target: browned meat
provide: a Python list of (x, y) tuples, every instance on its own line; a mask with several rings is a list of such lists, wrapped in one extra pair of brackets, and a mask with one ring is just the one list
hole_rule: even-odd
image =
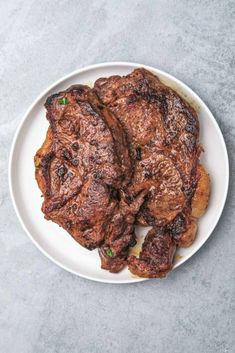
[[(186, 102), (173, 90), (162, 83), (155, 75), (144, 69), (137, 69), (125, 77), (114, 76), (97, 80), (93, 88), (103, 103), (116, 115), (127, 135), (131, 155), (135, 163), (135, 167), (131, 185), (127, 185), (126, 192), (131, 199), (141, 190), (148, 191), (144, 202), (138, 214), (138, 220), (140, 224), (156, 227), (156, 229), (150, 232), (143, 245), (140, 259), (131, 256), (129, 260), (129, 268), (133, 273), (146, 277), (162, 277), (162, 272), (154, 262), (155, 252), (149, 253), (150, 244), (154, 244), (154, 238), (156, 233), (158, 248), (162, 241), (162, 249), (166, 241), (171, 237), (176, 245), (183, 247), (191, 245), (196, 236), (197, 225), (193, 217), (191, 207), (193, 194), (200, 195), (204, 193), (204, 200), (200, 206), (199, 197), (193, 197), (194, 210), (205, 209), (208, 199), (209, 181), (205, 178), (201, 181), (203, 175), (198, 168), (198, 160), (202, 147), (198, 144), (199, 126), (197, 115), (191, 106)], [(156, 264), (160, 255), (157, 253)]]
[(142, 191), (129, 206), (125, 200), (125, 194), (121, 199), (119, 206), (110, 222), (108, 226), (106, 235), (105, 242), (100, 249), (99, 252), (101, 258), (102, 268), (108, 270), (112, 272), (119, 272), (123, 268), (123, 264), (127, 259), (130, 246), (134, 246), (136, 244), (134, 227), (135, 219), (140, 207), (143, 202), (146, 191)]
[(95, 90), (104, 104), (106, 104), (118, 118), (127, 133), (131, 149), (132, 156), (135, 156), (136, 161), (135, 172), (129, 192), (132, 196), (144, 188), (149, 190), (148, 197), (139, 214), (140, 224), (161, 226), (171, 221), (188, 206), (195, 188), (195, 171), (198, 161), (198, 157), (201, 149), (198, 145), (199, 124), (195, 111), (174, 91), (162, 83), (155, 75), (144, 69), (138, 69), (125, 77), (113, 76), (109, 78), (96, 80)]
[[(77, 85), (48, 98), (45, 105), (50, 126), (44, 143), (35, 156), (36, 178), (44, 198), (42, 209), (47, 219), (55, 222), (65, 229), (83, 246), (91, 250), (99, 247), (102, 268), (114, 272), (119, 272), (127, 262), (131, 271), (140, 277), (164, 277), (171, 268), (176, 246), (187, 247), (194, 241), (197, 229), (196, 219), (202, 215), (207, 205), (209, 196), (209, 175), (199, 163), (199, 156), (202, 149), (198, 143), (199, 125), (196, 113), (176, 92), (162, 83), (155, 75), (144, 69), (138, 69), (124, 77), (114, 76), (97, 80), (93, 89), (82, 85)], [(129, 248), (136, 244), (134, 226), (137, 223), (154, 227), (147, 235), (138, 258), (132, 255), (128, 257)]]
[[(112, 247), (113, 258), (119, 257), (119, 270), (125, 265), (128, 247), (135, 243), (133, 224), (141, 203), (138, 198), (129, 206), (130, 212), (125, 212), (125, 202), (120, 191), (130, 180), (132, 172), (132, 166), (125, 136), (119, 122), (110, 111), (99, 103), (96, 96), (89, 87), (78, 85), (48, 98), (46, 103), (47, 115), (50, 125), (45, 142), (35, 156), (36, 178), (44, 197), (42, 208), (46, 218), (55, 222), (64, 228), (82, 245), (89, 249), (93, 249), (105, 242), (106, 246)], [(120, 211), (120, 202), (123, 206)], [(110, 268), (106, 267), (111, 270), (115, 267)]]
[(129, 268), (133, 274), (141, 277), (152, 278), (165, 277), (167, 273), (172, 269), (173, 263), (173, 259), (176, 249), (176, 245), (172, 237), (167, 231), (165, 227), (157, 227), (150, 230), (147, 235), (144, 241), (142, 249), (138, 258), (134, 256), (129, 256), (128, 262)]
[(194, 195), (192, 199), (192, 216), (196, 218), (200, 218), (204, 213), (208, 204), (210, 192), (210, 178), (207, 172), (204, 167), (200, 164), (197, 167), (197, 180), (198, 180), (196, 189)]

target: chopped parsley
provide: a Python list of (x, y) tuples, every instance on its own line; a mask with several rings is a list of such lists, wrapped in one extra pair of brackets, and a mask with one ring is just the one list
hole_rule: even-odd
[(113, 253), (111, 249), (110, 248), (106, 250), (106, 255), (110, 257), (114, 256), (113, 255)]
[(67, 105), (68, 103), (68, 99), (65, 97), (62, 98), (58, 100), (58, 101), (60, 105)]

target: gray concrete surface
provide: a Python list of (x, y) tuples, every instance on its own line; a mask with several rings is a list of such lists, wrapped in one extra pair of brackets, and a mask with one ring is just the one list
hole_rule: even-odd
[[(0, 352), (39, 353), (106, 352), (209, 353), (231, 353), (235, 351), (234, 329), (235, 325), (234, 299), (235, 291), (235, 203), (234, 199), (235, 143), (235, 1), (122, 1), (6, 1), (0, 0), (0, 216)], [(171, 73), (192, 87), (206, 102), (214, 114), (223, 132), (230, 156), (231, 180), (228, 199), (221, 221), (205, 246), (190, 260), (164, 280), (150, 281), (133, 285), (107, 285), (82, 279), (64, 271), (52, 263), (38, 251), (25, 234), (16, 218), (8, 192), (7, 169), (9, 149), (15, 130), (25, 111), (38, 94), (54, 81), (73, 70), (93, 63), (119, 60), (134, 61), (151, 65)]]

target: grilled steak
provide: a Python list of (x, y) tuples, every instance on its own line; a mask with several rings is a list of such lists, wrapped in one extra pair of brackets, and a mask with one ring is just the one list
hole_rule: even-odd
[(172, 264), (174, 255), (176, 250), (176, 245), (171, 235), (167, 231), (165, 227), (155, 227), (149, 231), (145, 238), (142, 249), (138, 259), (134, 256), (130, 256), (128, 260), (129, 268), (133, 273), (141, 277), (152, 278), (160, 277), (164, 277), (172, 268)]
[[(136, 164), (131, 184), (127, 186), (126, 192), (131, 199), (141, 190), (149, 190), (138, 215), (139, 224), (157, 227), (147, 237), (140, 255), (140, 261), (132, 256), (129, 260), (129, 268), (135, 274), (148, 277), (157, 277), (163, 275), (163, 271), (156, 267), (154, 275), (154, 267), (158, 259), (152, 259), (159, 256), (159, 251), (153, 252), (147, 261), (149, 244), (154, 244), (154, 233), (159, 234), (159, 229), (165, 229), (160, 237), (158, 235), (156, 241), (159, 246), (161, 241), (165, 243), (164, 237), (172, 237), (177, 245), (184, 247), (191, 245), (195, 237), (197, 227), (192, 215), (191, 203), (194, 193), (201, 175), (198, 168), (198, 159), (202, 148), (198, 145), (199, 127), (197, 115), (191, 106), (186, 102), (173, 90), (162, 83), (155, 75), (144, 69), (137, 69), (125, 77), (116, 76), (98, 79), (95, 84), (94, 89), (101, 100), (118, 118), (127, 135), (131, 155)], [(146, 260), (146, 270), (142, 269)], [(206, 202), (202, 205), (205, 210)]]
[(133, 195), (141, 189), (148, 188), (149, 192), (147, 201), (142, 208), (139, 219), (141, 224), (161, 226), (173, 220), (179, 212), (183, 211), (192, 196), (195, 185), (195, 170), (200, 150), (197, 144), (198, 140), (199, 128), (197, 116), (193, 109), (171, 89), (161, 83), (157, 77), (144, 69), (138, 69), (125, 77), (114, 76), (107, 79), (99, 79), (95, 85), (95, 90), (104, 104), (106, 104), (118, 118), (128, 135), (132, 156), (135, 156), (136, 162), (134, 177), (129, 192)]
[(82, 245), (89, 249), (94, 249), (105, 242), (105, 248), (112, 248), (112, 265), (109, 269), (115, 272), (121, 269), (125, 264), (128, 252), (128, 247), (135, 244), (135, 237), (133, 224), (141, 203), (141, 195), (128, 206), (119, 191), (129, 183), (132, 173), (132, 166), (124, 133), (118, 121), (109, 110), (100, 104), (96, 96), (88, 86), (76, 85), (63, 92), (49, 97), (46, 102), (47, 115), (50, 125), (45, 142), (35, 156), (36, 178), (44, 197), (42, 208), (46, 218), (55, 222), (64, 228)]
[(104, 244), (100, 248), (99, 252), (101, 259), (102, 268), (108, 270), (112, 272), (119, 272), (123, 268), (123, 264), (126, 263), (130, 246), (134, 246), (136, 244), (134, 227), (135, 219), (140, 207), (144, 200), (144, 196), (146, 195), (146, 191), (143, 191), (135, 198), (136, 199), (129, 204), (125, 201), (126, 196), (124, 193), (119, 204), (119, 206), (109, 224), (107, 230)]
[[(163, 277), (171, 270), (175, 251), (177, 246), (185, 247), (191, 245), (195, 237), (197, 229), (196, 219), (204, 213), (209, 197), (209, 177), (203, 166), (199, 164), (199, 157), (202, 149), (198, 143), (199, 125), (196, 112), (173, 90), (162, 83), (155, 75), (144, 69), (137, 69), (125, 77), (115, 76), (98, 79), (93, 89), (83, 85), (75, 85), (64, 91), (49, 97), (46, 102), (47, 118), (50, 124), (45, 141), (35, 156), (36, 179), (44, 197), (42, 208), (46, 219), (51, 220), (64, 228), (83, 246), (90, 250), (98, 247), (101, 260), (101, 267), (112, 272), (119, 272), (127, 262), (131, 272), (142, 277)], [(136, 245), (135, 228), (136, 223), (152, 227), (145, 239), (139, 257), (128, 255), (130, 247)]]

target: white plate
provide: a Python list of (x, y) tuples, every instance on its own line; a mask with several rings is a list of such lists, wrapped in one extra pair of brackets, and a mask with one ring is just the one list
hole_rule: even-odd
[[(97, 78), (116, 74), (125, 75), (138, 67), (144, 67), (158, 75), (160, 79), (181, 94), (197, 111), (199, 116), (201, 132), (200, 138), (205, 150), (202, 159), (210, 174), (212, 182), (212, 191), (209, 206), (205, 214), (199, 221), (199, 228), (196, 240), (191, 247), (184, 249), (179, 249), (174, 268), (178, 267), (188, 259), (203, 245), (210, 235), (218, 222), (224, 206), (228, 189), (229, 173), (228, 155), (222, 134), (212, 114), (202, 100), (188, 87), (180, 81), (168, 74), (160, 70), (140, 64), (121, 62), (113, 62), (94, 65), (78, 70), (59, 80), (40, 95), (31, 106), (25, 115), (15, 135), (11, 150), (9, 168), (9, 181), (12, 200), (18, 217), (25, 231), (36, 246), (48, 257), (59, 266), (77, 275), (90, 279), (102, 282), (115, 283), (131, 283), (145, 280), (134, 276), (126, 269), (117, 274), (112, 274), (100, 268), (100, 260), (96, 250), (91, 252), (83, 248), (64, 230), (54, 223), (45, 220), (41, 211), (42, 197), (34, 176), (34, 165), (33, 156), (44, 140), (48, 126), (45, 116), (44, 104), (46, 97), (55, 92), (63, 90), (76, 83), (92, 85)], [(144, 234), (143, 227), (138, 233)]]

